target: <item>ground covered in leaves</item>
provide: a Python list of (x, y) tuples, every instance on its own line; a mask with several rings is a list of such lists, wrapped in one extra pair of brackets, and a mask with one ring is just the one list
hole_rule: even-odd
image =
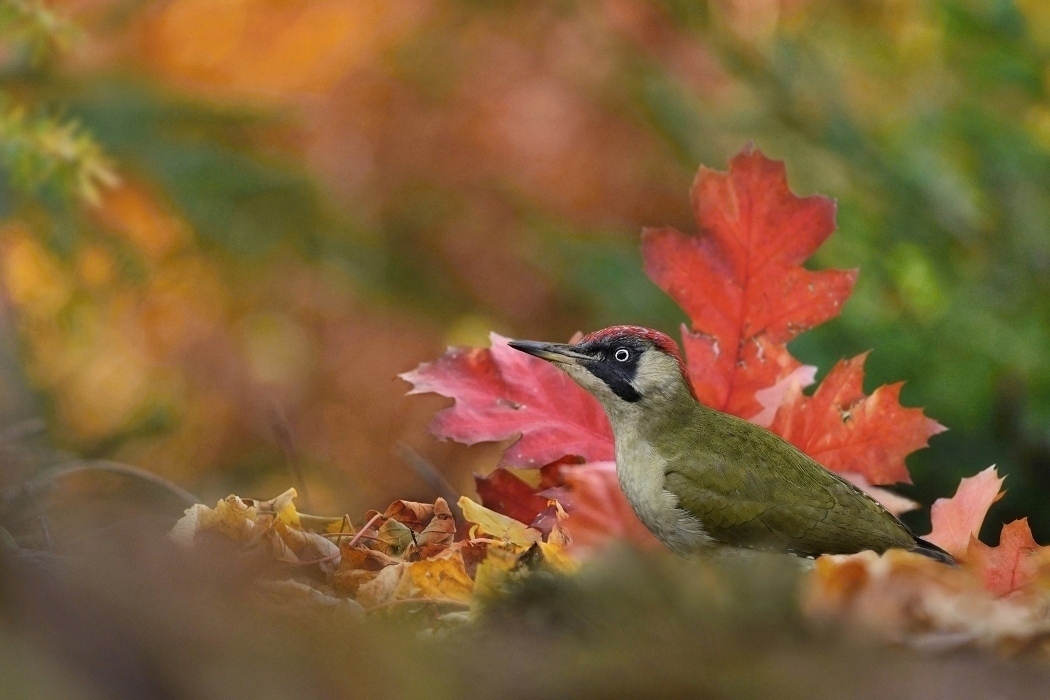
[[(370, 512), (359, 529), (348, 516), (328, 518), (297, 513), (293, 489), (267, 502), (230, 496), (210, 508), (201, 504), (188, 509), (169, 536), (182, 547), (191, 549), (216, 539), (237, 548), (235, 556), (253, 562), (267, 571), (255, 581), (255, 595), (281, 608), (316, 607), (354, 616), (401, 609), (429, 620), (431, 632), (470, 622), (495, 601), (512, 594), (530, 576), (572, 576), (595, 553), (573, 548), (563, 524), (571, 519), (555, 500), (551, 500), (547, 516), (538, 522), (546, 528), (531, 527), (462, 497), (458, 503), (464, 523), (459, 528), (447, 503), (394, 502), (382, 513)], [(1029, 556), (1018, 527), (1011, 526), (998, 549), (968, 539), (972, 563), (954, 569), (917, 555), (896, 551), (820, 558), (810, 573), (808, 565), (791, 557), (770, 554), (768, 561), (728, 563), (743, 576), (759, 576), (777, 567), (797, 574), (799, 594), (787, 607), (797, 607), (812, 624), (846, 625), (866, 637), (920, 650), (987, 649), (1005, 656), (1028, 656), (1050, 660), (1050, 559), (1042, 552)], [(964, 483), (957, 498), (940, 503), (939, 512), (960, 506), (983, 483), (999, 484), (990, 470)]]
[[(126, 697), (207, 698), (316, 698), (363, 697), (478, 698), (684, 697), (873, 698), (1045, 697), (1050, 668), (1024, 652), (1010, 657), (961, 648), (922, 653), (890, 644), (839, 617), (814, 617), (798, 605), (813, 579), (785, 559), (771, 559), (736, 568), (615, 546), (590, 558), (570, 575), (523, 556), (531, 547), (500, 544), (498, 550), (513, 554), (514, 566), (493, 565), (493, 544), (471, 578), (476, 589), (486, 561), (499, 572), (498, 597), (472, 596), (469, 607), (435, 602), (419, 558), (390, 555), (402, 569), (390, 600), (416, 601), (392, 604), (336, 591), (338, 573), (354, 571), (347, 556), (326, 571), (308, 547), (289, 555), (300, 539), (272, 513), (198, 532), (191, 548), (170, 538), (118, 533), (103, 552), (88, 549), (60, 560), (0, 554), (0, 672), (12, 697), (48, 699)], [(236, 499), (224, 499), (215, 514), (242, 510)], [(241, 500), (245, 512), (267, 508)], [(478, 531), (472, 539), (504, 540)], [(458, 588), (440, 585), (442, 597)]]

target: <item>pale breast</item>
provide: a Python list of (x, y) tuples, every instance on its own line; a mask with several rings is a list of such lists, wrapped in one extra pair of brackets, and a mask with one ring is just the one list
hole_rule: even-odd
[(616, 462), (618, 481), (628, 501), (642, 522), (663, 542), (673, 551), (680, 554), (687, 554), (715, 546), (713, 540), (704, 530), (699, 520), (679, 507), (678, 498), (664, 488), (666, 461), (649, 442), (636, 435), (622, 435), (622, 429), (617, 431), (616, 450)]

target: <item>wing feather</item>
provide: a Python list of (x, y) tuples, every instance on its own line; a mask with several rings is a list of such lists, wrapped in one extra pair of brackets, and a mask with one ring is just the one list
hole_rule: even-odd
[(670, 456), (666, 464), (666, 488), (679, 497), (679, 506), (698, 518), (709, 536), (725, 544), (758, 549), (789, 550), (799, 554), (849, 553), (869, 549), (881, 552), (893, 547), (914, 548), (915, 540), (905, 527), (879, 504), (851, 484), (786, 443), (767, 449), (761, 449), (770, 439), (782, 444), (780, 438), (744, 421), (731, 423), (732, 432), (721, 436), (719, 451), (703, 450)]

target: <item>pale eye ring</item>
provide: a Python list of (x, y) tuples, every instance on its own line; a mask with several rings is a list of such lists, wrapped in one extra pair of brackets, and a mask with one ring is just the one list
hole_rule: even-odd
[(615, 351), (614, 356), (615, 359), (620, 362), (626, 362), (630, 357), (630, 352), (625, 348), (620, 348)]

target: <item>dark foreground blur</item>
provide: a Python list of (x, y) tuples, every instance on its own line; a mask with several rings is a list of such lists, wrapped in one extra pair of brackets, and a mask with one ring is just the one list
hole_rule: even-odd
[(101, 548), (89, 545), (76, 554), (62, 557), (17, 555), (6, 549), (0, 559), (0, 683), (4, 697), (58, 700), (69, 698), (388, 698), (611, 698), (666, 697), (731, 698), (1044, 698), (1050, 690), (1050, 667), (971, 654), (930, 655), (875, 646), (832, 629), (817, 629), (799, 619), (793, 604), (796, 573), (772, 565), (732, 572), (668, 556), (646, 557), (626, 550), (609, 552), (570, 580), (534, 576), (506, 600), (491, 605), (474, 624), (433, 631), (443, 625), (425, 610), (355, 616), (309, 606), (267, 607), (251, 581), (265, 574), (221, 549), (188, 553), (155, 536), (124, 532)]

